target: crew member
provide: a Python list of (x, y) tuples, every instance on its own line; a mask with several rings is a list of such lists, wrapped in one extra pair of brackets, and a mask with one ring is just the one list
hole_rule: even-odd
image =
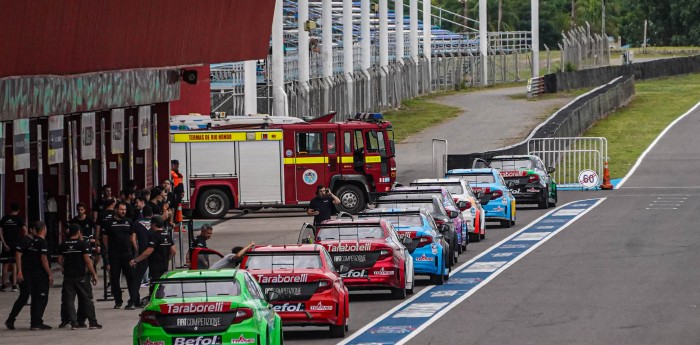
[(150, 206), (147, 205), (148, 201), (147, 199), (141, 196), (137, 196), (135, 200), (134, 207), (134, 213), (132, 218), (132, 222), (141, 221), (144, 217), (143, 211), (147, 208), (149, 209), (149, 212), (152, 216), (152, 211), (150, 211)]
[[(89, 329), (100, 329), (103, 327), (97, 322), (93, 300), (92, 285), (97, 285), (97, 276), (90, 255), (90, 250), (87, 243), (82, 238), (81, 228), (76, 224), (70, 224), (68, 234), (70, 237), (59, 246), (59, 252), (58, 263), (62, 266), (63, 274), (63, 285), (62, 300), (63, 306), (67, 311), (72, 329), (81, 329), (75, 307), (75, 298), (77, 297), (81, 306), (89, 323)], [(86, 274), (89, 272), (90, 275), (89, 280)]]
[(121, 203), (116, 206), (116, 212), (112, 220), (105, 230), (104, 236), (105, 249), (109, 258), (111, 287), (112, 295), (115, 301), (114, 309), (120, 309), (123, 302), (120, 281), (121, 274), (124, 274), (126, 280), (130, 298), (125, 309), (132, 310), (137, 302), (132, 294), (133, 276), (133, 268), (128, 264), (138, 249), (136, 241), (136, 237), (130, 221), (126, 217), (126, 206)]
[(231, 253), (226, 255), (220, 260), (213, 264), (210, 269), (237, 268), (241, 263), (246, 252), (250, 250), (255, 247), (255, 243), (251, 241), (247, 246), (243, 247), (237, 246), (232, 248)]
[[(133, 223), (133, 228), (136, 236), (138, 247), (137, 255), (141, 255), (148, 248), (148, 244), (151, 234), (150, 226), (151, 227), (152, 212), (149, 206), (148, 207), (143, 208), (143, 218), (138, 221)], [(132, 286), (133, 291), (131, 292), (135, 299), (140, 302), (136, 305), (141, 307), (140, 298), (140, 286), (144, 281), (144, 277), (148, 268), (148, 262), (144, 261), (138, 263), (134, 268), (134, 282)]]
[(322, 222), (331, 218), (331, 215), (337, 213), (335, 206), (336, 205), (340, 204), (340, 199), (336, 196), (327, 188), (320, 184), (317, 188), (317, 196), (310, 201), (306, 214), (314, 216), (314, 226), (318, 226)]
[(104, 209), (99, 212), (96, 222), (95, 232), (96, 242), (96, 246), (95, 250), (96, 254), (101, 254), (99, 256), (95, 255), (95, 264), (98, 265), (100, 256), (104, 259), (103, 266), (108, 272), (110, 268), (107, 251), (103, 251), (101, 247), (105, 245), (104, 234), (114, 218), (116, 201), (113, 197), (104, 201)]
[[(191, 258), (192, 252), (197, 248), (208, 248), (206, 241), (212, 237), (213, 229), (210, 224), (203, 224), (200, 229), (200, 235), (195, 238), (191, 245), (186, 258), (188, 265), (189, 265)], [(209, 268), (209, 261), (207, 255), (199, 255), (197, 259), (198, 261), (198, 268), (203, 269)]]
[(14, 324), (16, 318), (29, 300), (31, 293), (31, 275), (29, 270), (28, 255), (24, 255), (33, 244), (35, 233), (33, 226), (27, 235), (22, 238), (15, 248), (16, 253), (15, 256), (18, 274), (17, 281), (19, 284), (19, 295), (14, 303), (8, 318), (5, 322), (6, 328), (13, 330), (15, 329)]
[(101, 188), (101, 194), (99, 198), (94, 202), (92, 210), (93, 210), (93, 220), (98, 221), (99, 213), (106, 208), (108, 200), (112, 199), (112, 193), (110, 185), (103, 185)]
[[(94, 256), (96, 252), (96, 241), (94, 237), (95, 224), (92, 219), (93, 218), (87, 216), (86, 205), (83, 203), (77, 203), (76, 208), (78, 215), (69, 221), (65, 236), (66, 239), (71, 238), (70, 229), (73, 225), (80, 227), (81, 239), (85, 244), (89, 252), (89, 257), (91, 261), (95, 260)], [(59, 324), (59, 328), (64, 328), (69, 325), (73, 326), (68, 308), (67, 307), (68, 303), (64, 300), (67, 296), (66, 289), (66, 284), (63, 284), (61, 298), (61, 307), (60, 311), (61, 317), (61, 323)], [(85, 321), (87, 318), (83, 299), (78, 298), (77, 321), (77, 328), (87, 328)]]
[(16, 249), (21, 240), (27, 233), (27, 229), (23, 218), (19, 216), (20, 206), (16, 203), (10, 204), (10, 214), (5, 216), (0, 219), (0, 240), (2, 247), (2, 253), (1, 257), (8, 261), (3, 264), (2, 271), (2, 284), (0, 287), (0, 291), (6, 291), (7, 285), (11, 283), (11, 288), (13, 292), (18, 290), (17, 281), (18, 268), (14, 261)]
[[(162, 217), (158, 215), (154, 215), (151, 219), (151, 235), (148, 244), (148, 248), (136, 258), (130, 261), (132, 268), (144, 260), (148, 259), (149, 269), (151, 282), (160, 277), (168, 270), (168, 264), (176, 254), (176, 250), (172, 239), (169, 233), (164, 230), (164, 221)], [(155, 284), (151, 283), (150, 288), (151, 293)]]
[(180, 202), (184, 196), (183, 175), (179, 171), (179, 160), (171, 160), (171, 170), (172, 184), (173, 192), (178, 202)]
[(24, 254), (28, 256), (26, 261), (27, 271), (30, 277), (31, 301), (30, 312), (31, 316), (30, 327), (31, 330), (49, 330), (53, 328), (43, 323), (43, 317), (48, 301), (49, 293), (49, 289), (53, 282), (53, 278), (48, 259), (48, 244), (45, 238), (47, 231), (46, 225), (41, 221), (37, 221), (34, 226), (36, 233), (34, 240)]

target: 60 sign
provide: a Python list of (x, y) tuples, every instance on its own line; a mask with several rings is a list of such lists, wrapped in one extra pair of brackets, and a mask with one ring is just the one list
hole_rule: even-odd
[(599, 182), (599, 177), (597, 173), (595, 171), (586, 169), (588, 170), (582, 170), (579, 174), (579, 179), (578, 177), (579, 182), (583, 187), (588, 188), (594, 188), (598, 186)]

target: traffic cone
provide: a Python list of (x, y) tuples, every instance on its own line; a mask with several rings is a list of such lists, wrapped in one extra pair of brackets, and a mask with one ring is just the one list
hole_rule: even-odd
[(175, 227), (175, 232), (187, 232), (186, 228), (182, 226), (183, 218), (182, 206), (180, 202), (178, 204), (174, 218), (176, 224)]
[(613, 185), (611, 184), (609, 171), (607, 159), (604, 163), (603, 179), (603, 183), (601, 184), (600, 188), (606, 190), (611, 190), (613, 189)]

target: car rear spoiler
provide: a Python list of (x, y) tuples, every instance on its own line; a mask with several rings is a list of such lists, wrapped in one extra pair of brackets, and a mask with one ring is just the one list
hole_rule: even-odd
[[(160, 278), (151, 280), (151, 284), (162, 284), (179, 283), (202, 282), (227, 282), (236, 281), (236, 276), (238, 273), (239, 269), (235, 269), (232, 276), (228, 277), (211, 277), (201, 276), (193, 277), (171, 278)], [(201, 271), (206, 271), (205, 269)]]

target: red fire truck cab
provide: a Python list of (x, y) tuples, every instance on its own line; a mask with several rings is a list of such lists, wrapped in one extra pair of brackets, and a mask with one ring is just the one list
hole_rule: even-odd
[(174, 116), (170, 122), (171, 159), (178, 159), (186, 188), (182, 209), (194, 211), (202, 218), (221, 218), (231, 209), (258, 209), (264, 207), (302, 207), (315, 197), (317, 185), (328, 186), (341, 200), (339, 210), (355, 214), (363, 209), (375, 196), (390, 190), (396, 179), (395, 151), (391, 124), (383, 119), (380, 114), (359, 114), (353, 119), (342, 122), (331, 122), (334, 113), (309, 121), (286, 117), (259, 116), (234, 116), (216, 120), (206, 116)]

